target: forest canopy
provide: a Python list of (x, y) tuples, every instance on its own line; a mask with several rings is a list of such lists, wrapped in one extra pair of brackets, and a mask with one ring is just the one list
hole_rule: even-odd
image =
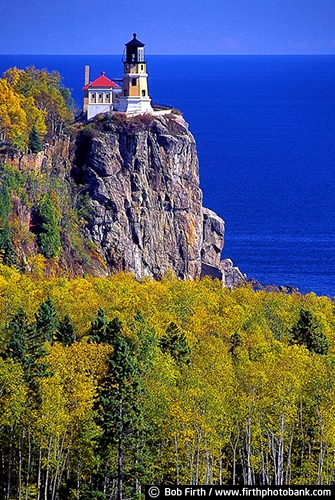
[[(56, 71), (49, 73), (45, 69), (39, 70), (31, 66), (24, 70), (15, 68), (7, 70), (0, 81), (0, 133), (6, 142), (20, 150), (25, 150), (35, 144), (37, 139), (43, 140), (46, 134), (53, 135), (62, 133), (65, 127), (73, 118), (73, 104), (70, 91), (61, 84), (61, 75)], [(32, 133), (35, 141), (31, 142)]]
[(136, 280), (132, 274), (117, 274), (107, 278), (34, 278), (2, 265), (0, 269), (0, 447), (2, 451), (0, 486), (4, 498), (18, 498), (83, 499), (133, 498), (140, 498), (145, 484), (241, 484), (246, 485), (331, 484), (333, 480), (335, 444), (335, 311), (333, 301), (326, 297), (258, 291), (248, 288), (224, 289), (220, 282), (207, 279), (179, 282), (171, 273), (159, 282), (150, 279)]

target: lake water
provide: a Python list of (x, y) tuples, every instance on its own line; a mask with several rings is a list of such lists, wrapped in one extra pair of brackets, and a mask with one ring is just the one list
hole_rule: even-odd
[[(335, 56), (148, 56), (149, 92), (153, 102), (171, 105), (181, 110), (196, 139), (200, 165), (200, 176), (204, 197), (204, 205), (216, 211), (226, 222), (226, 235), (223, 258), (229, 257), (249, 277), (253, 277), (263, 284), (277, 284), (297, 287), (303, 292), (313, 291), (319, 295), (335, 296)], [(122, 74), (121, 56), (0, 56), (0, 72), (15, 65), (21, 68), (33, 64), (38, 68), (56, 69), (62, 74), (64, 85), (71, 88), (75, 102), (81, 107), (85, 63), (90, 65), (92, 80), (104, 70), (109, 78), (120, 78)]]

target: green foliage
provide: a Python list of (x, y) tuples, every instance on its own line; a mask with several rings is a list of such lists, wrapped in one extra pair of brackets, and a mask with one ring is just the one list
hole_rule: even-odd
[(105, 316), (104, 310), (101, 308), (99, 308), (97, 316), (91, 323), (91, 327), (89, 331), (89, 341), (92, 342), (101, 343), (105, 341), (106, 333), (106, 329), (108, 322)]
[(10, 341), (5, 354), (11, 359), (21, 364), (24, 371), (24, 376), (26, 381), (32, 390), (36, 390), (36, 378), (48, 375), (47, 365), (43, 360), (46, 354), (44, 347), (44, 335), (36, 331), (36, 324), (30, 322), (24, 309), (20, 308), (10, 321), (7, 329), (10, 335)]
[(63, 346), (68, 346), (72, 345), (75, 341), (76, 340), (75, 329), (74, 325), (72, 324), (70, 319), (68, 315), (65, 315), (62, 321), (58, 322), (58, 330), (56, 334), (56, 340), (62, 343)]
[(79, 498), (140, 498), (146, 484), (236, 484), (241, 485), (332, 484), (335, 428), (335, 308), (332, 300), (314, 295), (271, 293), (243, 288), (229, 291), (210, 279), (182, 282), (175, 279), (137, 281), (131, 274), (123, 273), (103, 278), (86, 277), (73, 279), (49, 277), (43, 280), (22, 275), (15, 269), (0, 265), (0, 490), (7, 490), (10, 476), (9, 498), (26, 497), (26, 483), (29, 498), (58, 498), (64, 500)]
[(76, 212), (79, 219), (79, 220), (83, 220), (87, 222), (91, 220), (94, 213), (94, 211), (91, 203), (91, 199), (88, 193), (86, 192), (87, 193), (79, 194), (77, 198), (76, 208)]
[(57, 257), (60, 251), (61, 245), (59, 222), (59, 216), (54, 205), (52, 198), (48, 192), (42, 196), (38, 206), (38, 236), (37, 240), (40, 252), (47, 258)]
[(12, 265), (16, 263), (16, 259), (14, 250), (11, 238), (10, 230), (10, 226), (8, 220), (9, 214), (11, 209), (11, 205), (8, 190), (6, 185), (2, 185), (0, 188), (0, 257), (5, 265)]
[(35, 127), (33, 127), (30, 133), (29, 138), (28, 147), (32, 152), (33, 153), (37, 153), (41, 151), (42, 151), (43, 147), (42, 142), (38, 133)]
[(161, 338), (160, 343), (161, 350), (165, 353), (168, 352), (176, 362), (180, 366), (184, 364), (189, 364), (190, 362), (191, 349), (187, 342), (185, 335), (175, 323), (171, 322), (168, 326), (166, 330), (166, 334)]
[(48, 342), (52, 344), (59, 330), (59, 322), (57, 316), (56, 310), (52, 301), (49, 297), (46, 301), (41, 304), (38, 311), (36, 315), (36, 333), (41, 342)]
[(329, 342), (325, 336), (322, 332), (320, 326), (313, 317), (312, 313), (309, 311), (301, 308), (299, 319), (297, 323), (291, 330), (291, 338), (292, 343), (297, 343), (297, 344), (306, 346), (308, 350), (317, 354), (324, 355), (328, 353), (329, 346)]

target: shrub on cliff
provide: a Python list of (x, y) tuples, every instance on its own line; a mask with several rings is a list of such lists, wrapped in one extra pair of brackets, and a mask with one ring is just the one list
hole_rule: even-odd
[(10, 232), (10, 228), (8, 220), (8, 217), (11, 210), (11, 205), (8, 190), (6, 185), (2, 185), (0, 188), (0, 260), (2, 260), (5, 265), (11, 265), (16, 262), (14, 249), (12, 243)]
[(37, 212), (38, 214), (38, 236), (37, 240), (40, 252), (47, 258), (57, 257), (60, 251), (61, 246), (61, 242), (59, 224), (59, 216), (55, 208), (54, 203), (49, 193), (45, 193), (42, 197), (39, 203)]

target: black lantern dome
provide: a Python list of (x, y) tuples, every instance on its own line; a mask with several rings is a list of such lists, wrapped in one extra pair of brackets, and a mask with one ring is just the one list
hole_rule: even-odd
[(129, 63), (135, 63), (144, 62), (144, 46), (146, 45), (137, 39), (137, 35), (135, 32), (133, 35), (133, 39), (127, 43), (125, 44), (126, 48), (126, 57), (124, 62)]

